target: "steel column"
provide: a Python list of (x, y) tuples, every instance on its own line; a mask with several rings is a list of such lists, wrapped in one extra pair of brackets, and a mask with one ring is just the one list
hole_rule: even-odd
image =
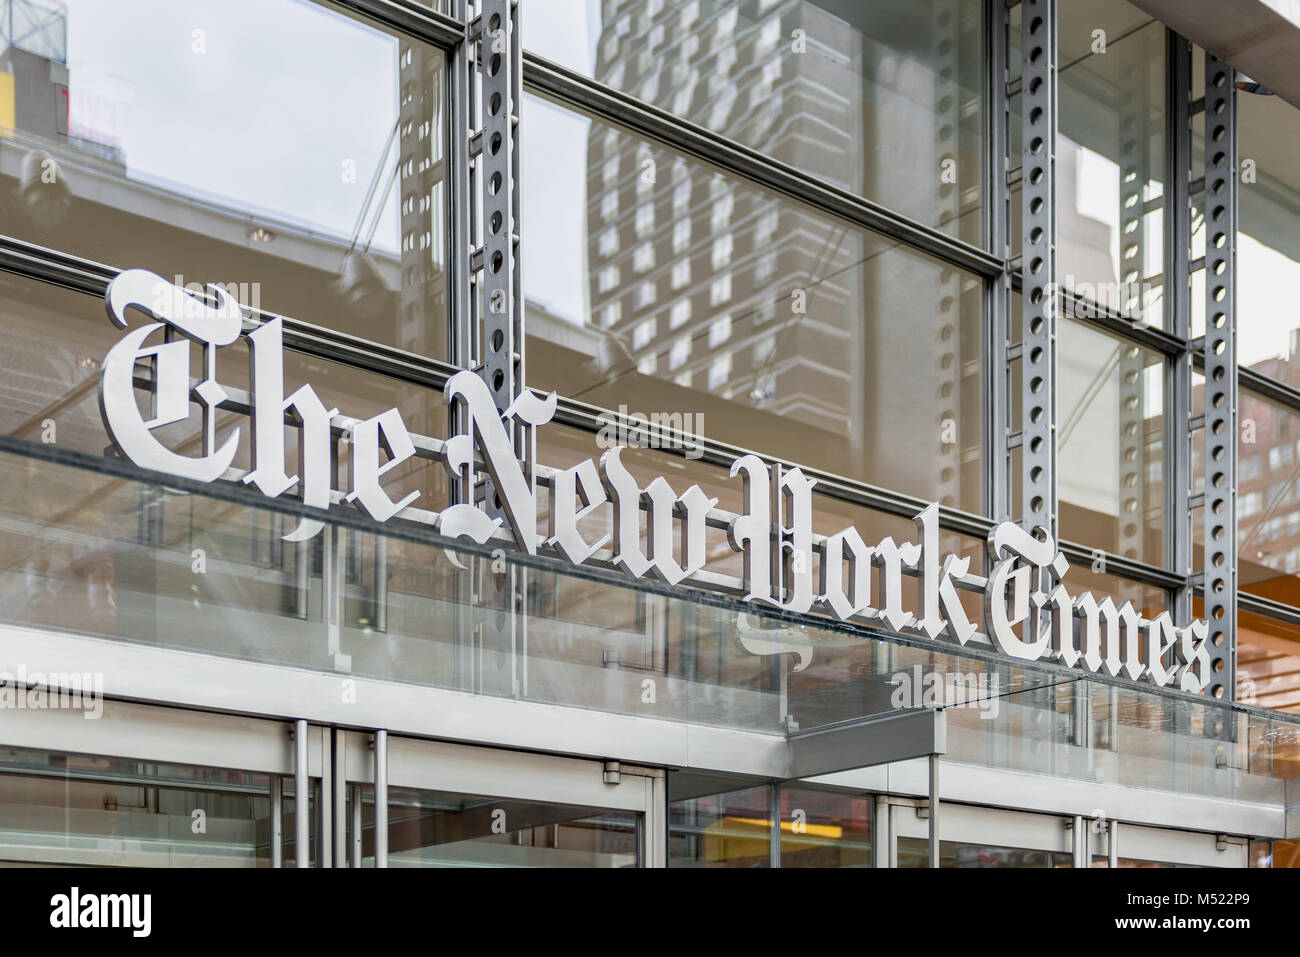
[(644, 836), (642, 866), (650, 868), (664, 868), (668, 866), (667, 854), (668, 848), (668, 820), (669, 808), (667, 792), (667, 773), (662, 769), (652, 769), (645, 778), (646, 800), (642, 832)]
[(929, 789), (928, 822), (928, 867), (933, 868), (940, 868), (940, 843), (938, 823), (939, 817), (939, 755), (932, 753), (929, 757)]
[(350, 786), (351, 798), (350, 867), (355, 868), (361, 868), (363, 857), (363, 789), (361, 784), (355, 783)]
[(499, 409), (506, 410), (523, 387), (523, 317), (519, 255), (520, 230), (518, 128), (520, 104), (521, 46), (519, 5), (511, 0), (480, 0), (479, 14), (472, 27), (471, 39), (477, 43), (481, 87), (478, 99), (479, 129), (471, 139), (471, 152), (476, 156), (473, 188), (478, 188), (481, 205), (481, 221), (471, 230), (479, 245), (471, 254), (470, 269), (476, 276), (482, 311), (481, 370)]
[(331, 800), (334, 808), (333, 817), (333, 863), (335, 867), (346, 867), (348, 855), (347, 842), (347, 799), (348, 787), (346, 777), (346, 748), (347, 732), (339, 728), (331, 729), (332, 744), (331, 757), (333, 787)]
[[(471, 340), (476, 342), (477, 369), (486, 381), (499, 412), (504, 414), (523, 390), (525, 381), (522, 271), (520, 263), (519, 120), (522, 97), (522, 45), (520, 4), (511, 0), (481, 0), (468, 32), (476, 53), (480, 89), (470, 112), (480, 124), (469, 140), (473, 166), (469, 195), (478, 195), (482, 212), (470, 218), (470, 235), (477, 245), (470, 254), (469, 269), (474, 287), (470, 295)], [(478, 561), (476, 629), (480, 643), (475, 691), (514, 695), (519, 693), (518, 651), (523, 638), (526, 574), (515, 565), (500, 573), (493, 571), (489, 562)], [(521, 423), (511, 423), (515, 454), (523, 464), (531, 487), (536, 487), (529, 431)], [(494, 518), (506, 518), (490, 478), (484, 476), (480, 488), (461, 489), (467, 501), (482, 494), (485, 511)]]
[(892, 821), (888, 799), (885, 795), (876, 794), (873, 801), (872, 827), (873, 841), (872, 853), (874, 866), (881, 869), (890, 867), (895, 857), (893, 850), (894, 837), (890, 826)]
[[(1237, 495), (1237, 369), (1235, 315), (1235, 248), (1237, 217), (1237, 177), (1236, 108), (1233, 68), (1207, 52), (1205, 68), (1205, 113), (1206, 331), (1204, 343), (1206, 468), (1205, 493), (1205, 601), (1212, 671), (1207, 677), (1207, 692), (1217, 697), (1235, 699)], [(1232, 734), (1230, 726), (1218, 730), (1223, 737)]]
[(269, 783), (270, 853), (270, 867), (275, 868), (283, 868), (283, 804), (282, 779), (279, 774), (270, 775)]
[[(1167, 329), (1184, 341), (1191, 337), (1190, 281), (1191, 233), (1190, 187), (1191, 165), (1191, 53), (1188, 41), (1167, 30), (1168, 104), (1165, 227), (1165, 258), (1168, 270), (1165, 283), (1165, 320)], [(1165, 381), (1165, 422), (1164, 449), (1167, 560), (1170, 568), (1181, 576), (1192, 574), (1192, 527), (1190, 497), (1193, 493), (1191, 432), (1192, 392), (1190, 353), (1186, 350), (1168, 359)], [(1170, 607), (1176, 623), (1183, 624), (1192, 619), (1192, 598), (1190, 586), (1183, 584), (1172, 589)]]
[(770, 820), (769, 866), (775, 869), (781, 867), (781, 789), (779, 784), (773, 784), (769, 786)]
[(897, 818), (899, 808), (892, 804), (887, 804), (888, 822), (887, 832), (889, 836), (888, 841), (888, 867), (894, 869), (898, 867)]
[[(457, 44), (448, 54), (449, 68), (448, 141), (446, 146), (448, 167), (447, 194), (448, 274), (447, 301), (448, 331), (447, 353), (450, 364), (467, 369), (471, 364), (473, 339), (471, 321), (472, 276), (469, 267), (473, 243), (471, 228), (471, 183), (475, 176), (470, 151), (471, 133), (476, 122), (472, 108), (476, 101), (472, 72), (474, 65), (474, 48), (466, 41)], [(457, 17), (463, 19), (466, 13), (464, 0), (456, 0)]]
[[(1004, 270), (986, 284), (987, 309), (990, 319), (986, 348), (986, 389), (988, 404), (985, 413), (987, 464), (985, 471), (986, 503), (990, 514), (997, 522), (1012, 518), (1009, 434), (1012, 430), (1010, 400), (1010, 373), (1008, 353), (1012, 331), (1011, 313), (1012, 297), (1010, 273)], [(985, 3), (989, 73), (986, 97), (989, 104), (989, 157), (985, 188), (988, 199), (988, 232), (991, 251), (1005, 262), (1011, 257), (1009, 232), (1011, 223), (1010, 192), (1008, 188), (1010, 101), (1007, 90), (1009, 79), (1009, 10), (1004, 2)]]
[(382, 729), (375, 732), (373, 741), (374, 759), (374, 855), (376, 868), (388, 868), (388, 754), (387, 731)]
[(1055, 0), (1022, 0), (1022, 56), (1022, 320), (1022, 522), (1028, 530), (1040, 525), (1055, 537), (1057, 529), (1056, 462), (1055, 426), (1057, 393), (1055, 331), (1059, 303), (1055, 277), (1055, 239), (1056, 31)]
[[(1144, 285), (1147, 245), (1145, 239), (1145, 186), (1150, 179), (1148, 102), (1149, 98), (1148, 64), (1141, 60), (1125, 68), (1118, 121), (1119, 195), (1119, 302), (1121, 311), (1138, 323), (1146, 322)], [(1146, 446), (1144, 396), (1144, 358), (1142, 349), (1133, 342), (1120, 341), (1118, 371), (1119, 399), (1119, 452), (1117, 464), (1117, 551), (1124, 557), (1139, 560), (1147, 557), (1143, 550), (1146, 527)], [(1132, 601), (1141, 609), (1142, 588), (1126, 583), (1119, 587), (1119, 602)]]
[(308, 722), (300, 718), (295, 724), (294, 740), (295, 746), (295, 867), (302, 868), (310, 866), (310, 786), (308, 751)]
[(317, 855), (319, 867), (330, 868), (334, 866), (334, 826), (333, 803), (334, 793), (332, 759), (332, 728), (320, 728), (321, 748), (321, 764), (319, 805), (319, 830), (317, 834)]

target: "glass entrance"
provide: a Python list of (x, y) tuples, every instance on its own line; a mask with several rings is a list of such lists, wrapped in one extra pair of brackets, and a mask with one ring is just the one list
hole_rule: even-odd
[(157, 707), (103, 699), (95, 694), (86, 709), (56, 708), (6, 709), (0, 733), (0, 866), (157, 867), (269, 867), (293, 857), (296, 847), (283, 840), (285, 820), (292, 824), (293, 802), (285, 800), (292, 777), (290, 727), (283, 722)]
[(271, 779), (268, 775), (236, 770), (37, 749), (0, 747), (0, 866), (64, 865), (68, 866), (189, 867), (268, 867), (271, 859)]
[[(939, 863), (941, 868), (1047, 868), (1072, 866), (1072, 837), (1067, 827), (1068, 819), (1057, 816), (942, 803), (939, 817)], [(928, 824), (923, 801), (885, 799), (892, 849), (890, 865), (902, 868), (928, 866)]]
[[(639, 838), (640, 814), (634, 811), (515, 800), (450, 792), (398, 789), (389, 791), (388, 807), (388, 867), (637, 867), (640, 859)], [(373, 866), (373, 833), (367, 841), (363, 835), (362, 866)], [(373, 807), (363, 808), (363, 824), (367, 816), (373, 829)], [(368, 789), (371, 802), (374, 789)]]
[[(651, 865), (661, 857), (663, 809), (655, 803), (663, 794), (662, 772), (604, 762), (403, 738), (389, 738), (386, 822), (376, 813), (373, 752), (363, 733), (339, 734), (343, 752), (337, 766), (345, 768), (343, 818), (333, 826), (347, 851), (336, 866), (374, 867), (381, 856), (386, 867), (634, 867)], [(386, 836), (386, 849), (376, 848), (378, 836)]]
[[(940, 867), (967, 868), (1015, 867), (1020, 868), (1075, 867), (1075, 817), (946, 803), (940, 807)], [(1116, 867), (1246, 867), (1249, 848), (1245, 838), (1151, 827), (1084, 817), (1079, 821), (1085, 841), (1082, 857), (1093, 867), (1109, 867), (1113, 853)], [(926, 867), (928, 863), (928, 821), (922, 817), (924, 802), (885, 798), (893, 853), (892, 867)]]

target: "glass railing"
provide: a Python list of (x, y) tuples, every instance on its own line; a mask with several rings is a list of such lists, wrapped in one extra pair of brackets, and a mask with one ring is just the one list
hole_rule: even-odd
[(1270, 803), (1282, 802), (1282, 780), (1300, 774), (1300, 718), (1107, 682), (1042, 665), (1017, 665), (975, 646), (950, 650), (914, 638), (774, 615), (717, 594), (631, 582), (609, 571), (576, 568), (502, 549), (476, 549), (450, 542), (422, 526), (332, 524), (307, 543), (282, 541), (298, 517), (253, 504), (218, 488), (196, 492), (11, 452), (0, 452), (0, 621), (304, 668), (512, 698), (775, 734), (914, 708), (944, 707), (948, 714), (948, 760), (1089, 781)]
[[(623, 585), (611, 578), (519, 564), (513, 553), (465, 550), (421, 528), (417, 538), (332, 524), (307, 543), (283, 542), (297, 516), (77, 467), (3, 452), (0, 456), (0, 621), (253, 660), (544, 702), (768, 732), (782, 731), (780, 662), (748, 652), (737, 636), (737, 610)], [(518, 593), (518, 615), (490, 596), (503, 586)]]
[(938, 651), (898, 635), (821, 649), (820, 661), (789, 679), (790, 708), (803, 728), (919, 707), (942, 707), (947, 717), (947, 760), (1093, 782), (1271, 804), (1284, 803), (1283, 780), (1300, 774), (1300, 721), (1292, 716), (1238, 707), (1185, 695), (1171, 695), (1049, 668), (1013, 664), (976, 650), (961, 654)]

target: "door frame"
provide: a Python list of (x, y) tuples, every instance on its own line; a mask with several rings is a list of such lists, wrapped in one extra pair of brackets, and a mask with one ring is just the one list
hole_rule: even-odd
[[(943, 801), (939, 810), (939, 840), (951, 842), (1070, 854), (1072, 849), (1071, 835), (1066, 826), (1068, 818), (1056, 815)], [(888, 832), (884, 842), (888, 867), (898, 867), (897, 841), (901, 837), (928, 840), (929, 818), (921, 816), (926, 810), (927, 801), (884, 796), (883, 804), (888, 814)]]
[[(103, 710), (95, 717), (80, 708), (5, 708), (0, 726), (0, 747), (243, 772), (269, 776), (270, 865), (282, 866), (284, 854), (284, 781), (293, 779), (295, 747), (292, 722), (132, 702), (100, 697), (97, 703)], [(94, 861), (78, 858), (75, 853), (62, 862), (74, 864), (132, 863), (131, 859)], [(46, 857), (28, 855), (27, 860), (46, 861)]]
[[(945, 841), (1073, 854), (1075, 820), (1083, 826), (1093, 864), (1110, 858), (1112, 833), (1117, 837), (1116, 857), (1188, 866), (1233, 868), (1248, 866), (1249, 841), (1244, 838), (1110, 821), (1100, 818), (1005, 809), (988, 806), (943, 802), (940, 808), (939, 839)], [(924, 810), (926, 801), (882, 795), (877, 798), (878, 817), (888, 814), (888, 832), (884, 835), (880, 866), (897, 867), (897, 838), (928, 838), (928, 820), (917, 813)]]
[[(621, 763), (386, 734), (386, 771), (384, 787), (439, 791), (505, 799), (629, 811), (638, 815), (639, 867), (665, 867), (667, 863), (667, 791), (665, 770)], [(334, 788), (336, 808), (344, 808), (348, 792), (355, 796), (363, 785), (375, 786), (377, 763), (374, 733), (341, 730), (334, 733), (335, 765), (344, 771), (325, 786)], [(348, 824), (337, 811), (333, 816), (335, 859), (342, 860), (337, 850), (346, 845), (346, 859), (355, 860), (360, 856), (354, 843), (340, 836), (348, 831)]]

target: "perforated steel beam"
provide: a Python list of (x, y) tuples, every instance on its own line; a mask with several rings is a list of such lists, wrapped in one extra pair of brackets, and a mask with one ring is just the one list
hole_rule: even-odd
[(1056, 450), (1054, 427), (1056, 416), (1056, 374), (1055, 333), (1058, 306), (1055, 279), (1055, 234), (1054, 223), (1056, 99), (1056, 0), (1023, 0), (1021, 5), (1022, 97), (1022, 252), (1022, 521), (1026, 528), (1041, 526), (1055, 536), (1057, 529)]
[[(476, 53), (470, 67), (477, 66), (477, 93), (469, 113), (479, 124), (470, 137), (471, 171), (470, 195), (479, 197), (479, 213), (470, 215), (470, 271), (474, 285), (469, 298), (471, 342), (476, 346), (475, 363), (487, 384), (499, 412), (505, 412), (524, 388), (522, 271), (520, 266), (519, 113), (521, 104), (522, 50), (520, 5), (512, 0), (479, 0), (477, 14), (469, 25), (469, 38)], [(519, 654), (526, 641), (524, 608), (527, 585), (526, 572), (512, 565), (503, 572), (494, 571), (490, 562), (479, 560), (474, 588), (479, 648), (471, 667), (475, 690), (514, 695), (520, 693)], [(494, 518), (507, 518), (490, 479), (483, 476), (480, 487), (468, 493), (482, 498), (485, 511)], [(534, 484), (533, 463), (523, 426), (511, 426), (516, 455), (524, 464), (529, 483)], [(473, 74), (467, 86), (475, 87)]]
[[(1191, 150), (1191, 50), (1186, 40), (1169, 31), (1166, 38), (1169, 69), (1165, 229), (1168, 269), (1164, 300), (1167, 329), (1185, 341), (1191, 337), (1191, 212), (1190, 208)], [(1165, 408), (1171, 411), (1166, 417), (1164, 467), (1166, 490), (1168, 567), (1183, 577), (1191, 574), (1193, 533), (1190, 500), (1193, 491), (1191, 427), (1192, 399), (1191, 364), (1186, 350), (1167, 361)], [(1184, 584), (1171, 590), (1171, 607), (1176, 623), (1188, 622), (1192, 616), (1192, 589)]]
[(1237, 377), (1235, 311), (1235, 244), (1237, 220), (1236, 110), (1232, 67), (1207, 53), (1205, 69), (1205, 112), (1206, 332), (1204, 342), (1205, 404), (1205, 605), (1212, 670), (1206, 692), (1217, 697), (1235, 698), (1237, 550), (1236, 493), (1237, 467)]
[(478, 106), (479, 127), (473, 149), (477, 154), (474, 179), (481, 201), (481, 218), (475, 235), (480, 245), (471, 253), (471, 269), (478, 273), (482, 330), (479, 359), (484, 377), (500, 410), (504, 411), (521, 391), (524, 379), (522, 302), (518, 248), (520, 214), (519, 201), (518, 112), (520, 105), (521, 52), (518, 5), (510, 0), (480, 0), (478, 17), (470, 31), (477, 42), (480, 91)]
[[(1011, 274), (1004, 271), (988, 283), (990, 326), (986, 349), (986, 367), (989, 371), (986, 429), (989, 464), (985, 474), (987, 510), (998, 521), (1011, 519), (1011, 452), (1008, 441), (1012, 431), (1008, 348), (1011, 343)], [(1009, 156), (1010, 97), (1008, 93), (1009, 73), (1010, 20), (1008, 7), (1003, 3), (985, 4), (987, 22), (986, 31), (991, 41), (988, 97), (990, 120), (988, 133), (990, 159), (986, 185), (988, 199), (990, 248), (1003, 262), (1010, 259), (1011, 201), (1007, 175), (1012, 162)], [(1013, 164), (1019, 166), (1020, 158), (1015, 157)]]
[[(1119, 298), (1123, 312), (1134, 320), (1145, 320), (1143, 282), (1146, 273), (1145, 210), (1145, 187), (1150, 178), (1147, 63), (1142, 62), (1126, 68), (1118, 130), (1120, 169), (1119, 201), (1120, 245), (1119, 278), (1122, 294)], [(1146, 447), (1144, 401), (1144, 362), (1142, 350), (1135, 344), (1121, 341), (1118, 369), (1119, 387), (1119, 445), (1117, 485), (1117, 551), (1124, 557), (1139, 560), (1150, 557), (1143, 554), (1146, 496)], [(1122, 586), (1120, 597), (1141, 604), (1141, 587)]]

